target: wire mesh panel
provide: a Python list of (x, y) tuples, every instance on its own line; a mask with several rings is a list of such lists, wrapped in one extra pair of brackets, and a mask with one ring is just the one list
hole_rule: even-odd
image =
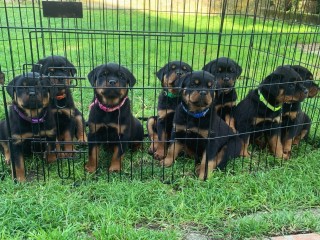
[[(1, 120), (9, 117), (6, 110), (14, 100), (7, 94), (6, 87), (13, 78), (31, 71), (40, 59), (50, 56), (63, 56), (71, 62), (76, 70), (69, 88), (75, 105), (85, 120), (84, 130), (88, 133), (90, 129), (89, 115), (95, 97), (94, 92), (100, 89), (97, 85), (90, 83), (88, 75), (94, 68), (107, 63), (115, 63), (124, 67), (132, 73), (136, 81), (133, 87), (127, 88), (131, 114), (139, 120), (143, 127), (144, 137), (137, 151), (127, 150), (121, 162), (121, 170), (115, 173), (108, 171), (113, 159), (114, 149), (101, 148), (98, 159), (98, 168), (95, 174), (90, 174), (86, 169), (86, 164), (90, 158), (89, 143), (85, 141), (57, 139), (56, 145), (63, 150), (55, 149), (57, 160), (50, 165), (43, 157), (43, 153), (35, 152), (25, 160), (27, 178), (38, 179), (56, 178), (65, 181), (73, 181), (99, 177), (105, 178), (142, 179), (157, 178), (163, 180), (171, 180), (185, 175), (195, 176), (198, 161), (184, 152), (171, 167), (165, 168), (147, 152), (151, 142), (147, 135), (146, 125), (148, 117), (157, 115), (158, 96), (162, 91), (161, 82), (155, 74), (167, 63), (173, 61), (182, 61), (192, 66), (193, 71), (201, 70), (206, 64), (215, 59), (226, 56), (241, 65), (242, 72), (235, 86), (238, 96), (237, 102), (241, 101), (252, 89), (256, 89), (261, 82), (279, 66), (288, 65), (300, 65), (311, 71), (315, 83), (320, 78), (319, 65), (319, 6), (313, 7), (299, 2), (295, 5), (288, 1), (249, 1), (226, 0), (216, 1), (166, 0), (140, 0), (128, 1), (118, 0), (96, 1), (92, 0), (67, 2), (55, 1), (13, 1), (3, 0), (0, 4), (0, 60), (1, 70), (5, 75), (4, 86), (1, 90)], [(226, 169), (234, 171), (256, 171), (275, 165), (281, 165), (283, 160), (275, 157), (265, 148), (261, 149), (254, 144), (250, 144), (251, 156), (237, 158), (230, 161)], [(318, 97), (308, 98), (302, 102), (302, 110), (313, 120), (308, 139), (293, 147), (290, 158), (301, 155), (317, 147), (319, 115)], [(1, 157), (2, 173), (11, 173), (10, 166), (5, 164), (5, 158)], [(64, 154), (67, 144), (73, 145), (71, 154)], [(56, 111), (63, 111), (66, 115), (75, 116), (61, 107)], [(8, 138), (0, 140), (12, 142), (11, 132)]]

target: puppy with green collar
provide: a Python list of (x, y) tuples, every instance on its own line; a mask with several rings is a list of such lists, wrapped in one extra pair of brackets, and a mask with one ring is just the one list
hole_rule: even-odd
[(192, 71), (191, 66), (184, 62), (180, 61), (172, 61), (163, 66), (156, 74), (157, 78), (161, 81), (162, 90), (158, 98), (158, 102), (157, 111), (158, 115), (149, 118), (147, 122), (147, 128), (149, 137), (151, 141), (151, 144), (148, 152), (155, 157), (154, 158), (159, 160), (164, 158), (166, 154), (168, 141), (169, 141), (172, 129), (173, 118), (175, 111), (176, 107), (181, 101), (181, 97), (178, 90), (175, 86), (176, 82), (187, 73)]
[(288, 159), (289, 157), (288, 153), (283, 152), (283, 146), (281, 142), (282, 107), (284, 103), (288, 103), (301, 101), (308, 96), (308, 91), (301, 82), (301, 78), (299, 74), (289, 67), (281, 66), (264, 79), (256, 89), (250, 91), (248, 95), (238, 104), (235, 110), (235, 120), (236, 128), (242, 140), (242, 146), (241, 155), (245, 157), (249, 157), (250, 153), (248, 149), (250, 143), (250, 139), (254, 140), (262, 137), (266, 139), (272, 154), (279, 158)]

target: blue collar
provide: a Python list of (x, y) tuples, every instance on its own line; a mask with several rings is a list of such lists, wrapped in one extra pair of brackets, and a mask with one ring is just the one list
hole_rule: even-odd
[(184, 106), (182, 102), (181, 101), (181, 105), (184, 111), (189, 115), (195, 118), (200, 118), (205, 116), (209, 110), (211, 108), (208, 108), (201, 112), (196, 112), (198, 113), (191, 112)]

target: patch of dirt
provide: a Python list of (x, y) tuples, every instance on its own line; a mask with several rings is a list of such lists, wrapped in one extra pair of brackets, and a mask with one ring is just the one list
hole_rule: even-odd
[(312, 43), (310, 44), (297, 44), (297, 47), (301, 49), (302, 49), (303, 52), (307, 53), (311, 53), (315, 54), (320, 55), (320, 43)]

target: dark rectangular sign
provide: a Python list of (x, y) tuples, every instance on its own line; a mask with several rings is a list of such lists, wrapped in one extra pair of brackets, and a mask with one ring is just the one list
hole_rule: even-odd
[(42, 1), (43, 11), (43, 16), (45, 17), (60, 18), (82, 18), (83, 16), (82, 2), (68, 2), (48, 1)]

